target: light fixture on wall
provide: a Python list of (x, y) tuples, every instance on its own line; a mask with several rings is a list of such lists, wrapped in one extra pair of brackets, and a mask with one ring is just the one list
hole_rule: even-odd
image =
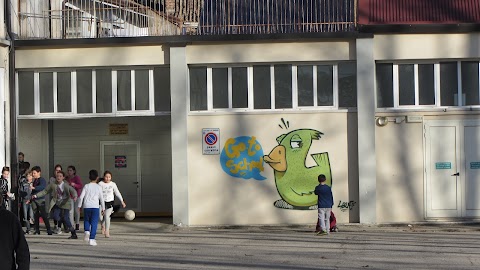
[(389, 120), (387, 119), (389, 118), (385, 117), (381, 116), (383, 117), (378, 117), (376, 120), (376, 124), (381, 127), (385, 126), (387, 125)]

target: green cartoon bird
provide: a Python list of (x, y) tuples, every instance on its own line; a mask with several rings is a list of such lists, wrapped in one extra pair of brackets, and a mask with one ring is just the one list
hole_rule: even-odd
[(308, 129), (298, 129), (282, 135), (276, 138), (279, 145), (272, 150), (269, 155), (264, 155), (264, 161), (271, 166), (274, 170), (275, 181), (278, 192), (282, 199), (278, 200), (274, 203), (275, 207), (287, 209), (294, 209), (305, 210), (317, 208), (317, 196), (313, 192), (318, 183), (318, 175), (323, 174), (327, 177), (327, 185), (331, 186), (332, 180), (330, 167), (328, 153), (317, 153), (311, 155), (317, 166), (306, 167), (306, 159), (313, 140), (318, 140), (323, 133), (316, 130)]

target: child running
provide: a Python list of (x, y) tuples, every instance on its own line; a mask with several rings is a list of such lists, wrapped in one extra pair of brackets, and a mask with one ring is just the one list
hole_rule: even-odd
[(105, 204), (102, 193), (102, 188), (97, 184), (98, 178), (98, 170), (90, 170), (89, 175), (90, 183), (85, 185), (82, 190), (81, 194), (78, 200), (78, 209), (84, 208), (84, 228), (85, 232), (84, 239), (87, 242), (92, 246), (96, 246), (97, 244), (95, 239), (99, 216), (100, 214), (99, 204), (101, 208), (101, 213), (103, 216), (105, 208)]
[(126, 205), (120, 192), (115, 182), (112, 181), (112, 173), (109, 171), (105, 171), (103, 177), (104, 175), (103, 181), (99, 182), (99, 184), (102, 188), (103, 192), (103, 198), (105, 202), (105, 206), (106, 208), (104, 216), (100, 216), (101, 221), (102, 221), (101, 225), (102, 229), (102, 234), (104, 234), (106, 238), (110, 238), (109, 228), (110, 230), (110, 225), (111, 215), (113, 211), (113, 207), (115, 196), (121, 201), (123, 209)]
[(70, 198), (77, 199), (77, 194), (74, 188), (69, 185), (67, 181), (65, 181), (65, 174), (62, 170), (56, 173), (56, 182), (50, 184), (42, 191), (31, 197), (34, 199), (37, 197), (42, 197), (49, 193), (50, 197), (50, 202), (48, 212), (51, 212), (55, 221), (56, 221), (58, 227), (54, 226), (54, 230), (57, 234), (61, 234), (61, 229), (62, 219), (65, 223), (65, 225), (71, 233), (70, 239), (78, 239), (75, 230), (70, 221), (69, 217), (69, 213), (71, 206), (71, 202)]

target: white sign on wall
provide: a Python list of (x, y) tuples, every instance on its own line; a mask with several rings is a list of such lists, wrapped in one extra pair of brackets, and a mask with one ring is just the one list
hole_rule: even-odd
[(216, 155), (220, 154), (220, 129), (218, 128), (205, 128), (203, 129), (202, 130), (202, 139), (203, 151), (203, 155)]

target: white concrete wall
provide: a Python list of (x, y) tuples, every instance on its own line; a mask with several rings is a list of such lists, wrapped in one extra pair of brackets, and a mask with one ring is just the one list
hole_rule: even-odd
[[(310, 224), (315, 223), (317, 216), (317, 210), (289, 210), (277, 208), (272, 204), (280, 198), (276, 188), (273, 170), (269, 165), (263, 163), (264, 170), (261, 175), (266, 176), (266, 180), (245, 179), (231, 176), (222, 170), (220, 155), (202, 155), (202, 128), (220, 128), (220, 145), (222, 150), (227, 139), (242, 136), (255, 136), (257, 141), (261, 144), (264, 154), (268, 155), (277, 144), (276, 137), (294, 130), (306, 128), (320, 131), (324, 134), (320, 140), (314, 140), (310, 149), (306, 162), (307, 167), (314, 166), (314, 162), (309, 154), (328, 152), (330, 161), (333, 183), (333, 192), (335, 203), (333, 210), (337, 217), (338, 222), (347, 224), (350, 220), (349, 211), (343, 212), (338, 206), (339, 201), (348, 202), (356, 198), (356, 194), (349, 194), (349, 166), (347, 128), (347, 113), (331, 112), (332, 113), (289, 114), (283, 113), (279, 114), (196, 116), (190, 115), (188, 121), (188, 153), (190, 225), (214, 225), (233, 224), (237, 225), (256, 224)], [(282, 118), (289, 122), (290, 126), (288, 130), (279, 128)]]
[(48, 128), (48, 124), (47, 120), (18, 120), (18, 152), (23, 152), (25, 155), (25, 161), (30, 162), (31, 168), (34, 166), (40, 166), (42, 170), (44, 176), (48, 177), (48, 173), (50, 165), (49, 162), (49, 151)]
[(292, 42), (264, 43), (245, 43), (223, 44), (207, 44), (187, 46), (187, 58), (188, 64), (207, 64), (240, 63), (276, 62), (327, 61), (355, 60), (355, 51), (352, 47), (353, 41), (327, 41), (323, 42)]
[(108, 47), (86, 48), (74, 48), (36, 49), (24, 50), (20, 49), (16, 51), (16, 69), (49, 68), (59, 68), (63, 67), (68, 68), (78, 67), (117, 66), (156, 65), (168, 64), (168, 57), (164, 47), (160, 46), (131, 46), (127, 47)]
[(480, 33), (470, 33), (468, 34), (413, 34), (391, 35), (375, 35), (375, 51), (374, 56), (375, 60), (412, 60), (427, 59), (476, 58), (480, 57)]

